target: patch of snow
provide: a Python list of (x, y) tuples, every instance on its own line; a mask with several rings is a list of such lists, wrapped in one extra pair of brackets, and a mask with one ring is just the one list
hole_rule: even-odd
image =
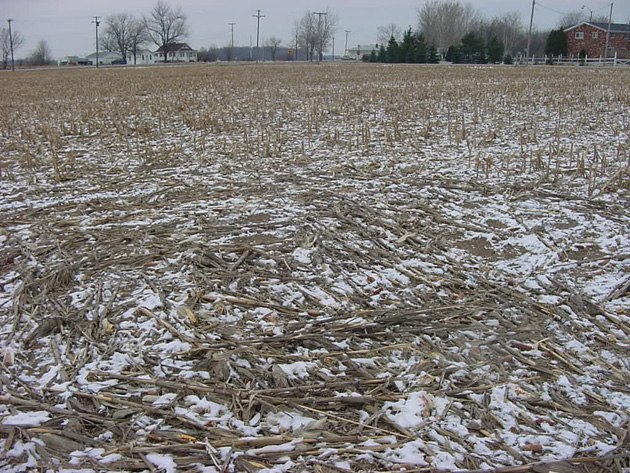
[(34, 411), (32, 412), (21, 412), (17, 414), (11, 415), (6, 416), (2, 418), (2, 425), (28, 426), (38, 426), (50, 420), (50, 413), (46, 411)]

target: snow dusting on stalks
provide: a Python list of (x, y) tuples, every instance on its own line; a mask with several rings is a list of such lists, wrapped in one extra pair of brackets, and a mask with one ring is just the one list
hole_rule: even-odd
[(1, 471), (112, 471), (211, 472), (492, 470), (520, 465), (519, 471), (618, 471), (628, 464), (630, 416), (630, 118), (629, 69), (343, 65), (199, 66), (22, 72), (0, 76), (0, 456)]

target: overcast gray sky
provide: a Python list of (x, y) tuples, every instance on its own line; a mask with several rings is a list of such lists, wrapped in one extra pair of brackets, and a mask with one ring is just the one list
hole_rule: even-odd
[[(344, 30), (349, 30), (349, 45), (375, 43), (377, 26), (395, 23), (404, 29), (417, 24), (417, 9), (424, 0), (338, 0), (330, 3), (307, 0), (282, 1), (278, 0), (171, 0), (170, 5), (181, 6), (188, 16), (190, 33), (188, 43), (195, 48), (227, 45), (230, 40), (229, 22), (235, 22), (235, 45), (247, 46), (256, 41), (256, 20), (253, 16), (257, 9), (261, 9), (261, 39), (273, 35), (288, 41), (292, 36), (293, 23), (308, 9), (316, 11), (329, 7), (340, 15), (336, 35), (336, 52), (341, 54), (345, 40)], [(16, 57), (25, 57), (40, 39), (46, 40), (56, 58), (68, 55), (85, 55), (94, 51), (94, 26), (91, 22), (95, 15), (102, 17), (115, 13), (128, 12), (139, 16), (150, 11), (156, 0), (0, 0), (0, 19), (5, 25), (8, 18), (13, 19), (13, 28), (24, 35), (26, 42), (17, 53)], [(545, 0), (537, 4), (535, 14), (535, 26), (541, 29), (553, 27), (564, 12), (579, 10), (584, 4), (598, 14), (608, 14), (610, 2), (582, 0)], [(507, 12), (519, 12), (524, 24), (528, 26), (532, 0), (480, 0), (469, 2), (487, 17)], [(630, 20), (630, 0), (617, 0), (614, 4), (613, 21), (626, 23)]]

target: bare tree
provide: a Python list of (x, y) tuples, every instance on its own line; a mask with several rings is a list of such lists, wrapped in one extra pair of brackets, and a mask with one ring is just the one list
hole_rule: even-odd
[(272, 61), (276, 61), (276, 55), (278, 48), (281, 44), (283, 40), (279, 38), (274, 36), (270, 36), (266, 41), (266, 45), (269, 49), (271, 54)]
[[(8, 28), (0, 28), (0, 48), (2, 55), (2, 61), (3, 69), (6, 69), (8, 65), (10, 54), (11, 56), (11, 39)], [(12, 35), (13, 50), (14, 52), (25, 43), (25, 39), (22, 34), (17, 31), (13, 30)]]
[(52, 55), (48, 43), (44, 40), (40, 40), (37, 44), (35, 49), (29, 57), (29, 64), (36, 66), (47, 65), (52, 63)]
[(565, 14), (560, 18), (556, 25), (559, 28), (565, 28), (571, 26), (576, 25), (589, 19), (589, 14), (583, 10), (575, 10), (577, 11), (572, 11)]
[(330, 45), (339, 19), (338, 14), (334, 12), (327, 7), (324, 13), (321, 17), (321, 21), (318, 21), (318, 53), (320, 60), (323, 59), (323, 51), (327, 49)]
[(168, 4), (162, 0), (158, 0), (150, 14), (144, 21), (148, 33), (151, 39), (160, 49), (164, 55), (164, 62), (168, 62), (168, 54), (171, 44), (183, 39), (187, 36), (187, 18), (181, 7), (173, 8)]
[(147, 30), (144, 22), (138, 19), (134, 19), (129, 31), (129, 53), (133, 58), (133, 64), (135, 65), (137, 61), (137, 57), (140, 47), (146, 42), (150, 41), (150, 37)]
[(516, 12), (510, 12), (493, 18), (490, 23), (490, 36), (495, 35), (503, 44), (507, 53), (514, 54), (516, 45), (519, 38), (524, 32), (522, 21), (520, 14)]
[(562, 16), (556, 25), (559, 28), (565, 28), (579, 24), (588, 21), (598, 23), (608, 23), (608, 16), (599, 14), (600, 15), (594, 15), (590, 11), (588, 12), (583, 9), (569, 12)]
[(144, 25), (129, 13), (120, 13), (108, 16), (105, 20), (106, 24), (104, 33), (105, 43), (109, 49), (108, 50), (117, 52), (126, 62), (128, 54), (132, 52), (132, 48), (138, 37), (138, 32), (144, 32)]
[(327, 49), (331, 42), (333, 34), (338, 23), (338, 15), (328, 8), (322, 12), (316, 12), (306, 11), (304, 15), (295, 26), (297, 34), (299, 46), (307, 51), (307, 59), (313, 60), (316, 56), (320, 61), (323, 57), (323, 51)]
[(475, 29), (481, 19), (480, 14), (475, 10), (471, 4), (463, 4), (458, 0), (426, 0), (424, 4), (418, 8), (418, 17), (419, 29), (423, 33), (427, 43), (433, 44), (443, 52), (449, 47), (459, 43), (463, 35), (470, 31)]
[(312, 12), (307, 11), (301, 19), (296, 24), (296, 28), (299, 47), (306, 52), (306, 59), (312, 61), (314, 57), (317, 40), (317, 17)]
[(377, 43), (380, 45), (387, 45), (391, 37), (393, 37), (398, 41), (400, 41), (402, 33), (402, 29), (394, 23), (390, 23), (390, 24), (377, 27)]

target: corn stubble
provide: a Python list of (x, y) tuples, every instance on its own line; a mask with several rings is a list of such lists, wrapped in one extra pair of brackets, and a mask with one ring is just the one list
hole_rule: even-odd
[[(616, 69), (282, 64), (59, 70), (0, 74), (0, 179), (4, 200), (0, 218), (2, 302), (0, 306), (3, 404), (15, 411), (51, 414), (41, 427), (0, 425), (5, 451), (36, 438), (38, 461), (49, 469), (80, 466), (67, 454), (93, 446), (115, 456), (105, 463), (95, 454), (83, 460), (100, 469), (145, 471), (153, 455), (169, 455), (182, 470), (200, 463), (219, 471), (252, 471), (295, 463), (292, 471), (347, 471), (343, 459), (355, 471), (428, 471), (428, 467), (406, 464), (405, 450), (430, 464), (451, 453), (457, 469), (474, 469), (531, 464), (570, 448), (597, 472), (624, 457), (595, 458), (597, 452), (624, 448), (616, 401), (630, 385), (624, 341), (630, 334), (625, 305), (630, 279), (617, 281), (598, 305), (579, 289), (581, 284), (623, 272), (627, 256), (624, 232), (627, 210), (621, 204), (630, 186), (628, 70)], [(315, 419), (294, 429), (280, 423), (282, 417)], [(418, 422), (405, 423), (401, 411), (416, 406)], [(575, 421), (581, 434), (566, 437)], [(19, 452), (6, 461), (23, 462)]]
[[(372, 158), (383, 167), (391, 167), (403, 158), (419, 171), (448, 161), (465, 163), (476, 180), (493, 178), (517, 186), (527, 181), (537, 186), (549, 183), (563, 189), (567, 186), (587, 192), (588, 196), (628, 185), (630, 160), (628, 146), (627, 71), (504, 68), (388, 67), (312, 67), (300, 66), (237, 67), (202, 67), (96, 71), (55, 71), (3, 76), (2, 118), (0, 122), (4, 153), (3, 173), (49, 169), (50, 178), (59, 182), (94, 171), (94, 160), (105, 162), (121, 155), (126, 166), (168, 166), (194, 159), (211, 162), (218, 155), (232, 157), (231, 165), (255, 170), (274, 166), (276, 161), (299, 159), (309, 155), (338, 159), (349, 153)], [(76, 160), (83, 155), (96, 158)]]

